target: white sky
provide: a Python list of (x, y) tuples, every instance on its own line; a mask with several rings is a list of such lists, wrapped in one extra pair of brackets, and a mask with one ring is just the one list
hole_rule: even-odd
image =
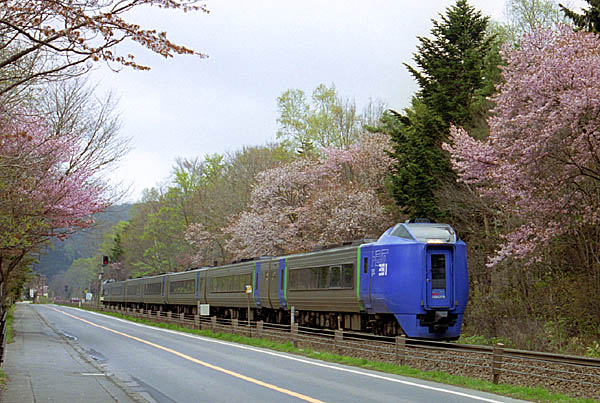
[[(438, 19), (456, 0), (362, 0), (306, 0), (298, 1), (276, 0), (223, 0), (205, 2), (212, 13), (184, 13), (148, 8), (136, 12), (132, 18), (144, 27), (165, 30), (171, 40), (209, 55), (208, 60), (192, 56), (181, 56), (166, 60), (142, 48), (132, 47), (139, 62), (151, 65), (152, 71), (144, 72), (124, 69), (117, 74), (102, 66), (92, 74), (92, 81), (99, 81), (99, 91), (113, 90), (120, 99), (118, 107), (122, 114), (124, 135), (132, 137), (133, 149), (116, 172), (114, 180), (132, 185), (130, 201), (139, 200), (143, 189), (155, 186), (168, 178), (177, 157), (191, 158), (237, 150), (246, 145), (260, 145), (274, 140), (277, 127), (277, 97), (288, 88), (299, 88), (310, 94), (319, 83), (334, 84), (340, 96), (354, 100), (360, 109), (370, 98), (382, 100), (391, 108), (399, 110), (407, 106), (417, 87), (402, 63), (414, 64), (412, 58), (418, 43), (416, 36), (427, 36), (432, 26), (431, 19)], [(503, 20), (504, 0), (469, 0), (472, 6), (496, 20)], [(571, 0), (570, 4), (588, 6), (583, 0)]]

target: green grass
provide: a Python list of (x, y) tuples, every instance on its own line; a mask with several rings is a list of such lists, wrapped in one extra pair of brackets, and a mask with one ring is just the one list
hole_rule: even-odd
[[(11, 343), (14, 341), (12, 325), (13, 321), (13, 314), (15, 309), (15, 305), (12, 305), (9, 309), (7, 313), (6, 321), (5, 326), (6, 326), (5, 339), (5, 344)], [(4, 371), (0, 369), (0, 389), (4, 389), (8, 380), (8, 378)]]
[(5, 327), (6, 325), (5, 340), (6, 344), (12, 343), (14, 341), (12, 325), (13, 321), (13, 314), (15, 309), (15, 305), (13, 304), (9, 309), (7, 315), (6, 322)]
[(5, 387), (8, 380), (8, 377), (3, 370), (0, 369), (0, 390), (4, 390)]
[(473, 335), (469, 336), (461, 335), (457, 342), (460, 344), (483, 345), (486, 346), (494, 346), (501, 342), (506, 347), (512, 347), (512, 342), (508, 339), (497, 337), (491, 337), (491, 338), (479, 335)]
[(214, 333), (209, 330), (199, 330), (186, 328), (173, 324), (157, 323), (141, 318), (136, 318), (118, 313), (97, 311), (104, 314), (138, 323), (217, 339), (232, 342), (300, 355), (311, 358), (393, 374), (421, 379), (451, 385), (502, 395), (525, 400), (544, 402), (597, 402), (597, 400), (577, 398), (558, 393), (539, 387), (529, 387), (500, 384), (496, 385), (489, 381), (454, 375), (438, 371), (424, 371), (407, 366), (350, 357), (306, 349), (295, 348), (291, 342), (279, 343), (264, 339), (253, 338), (227, 333)]

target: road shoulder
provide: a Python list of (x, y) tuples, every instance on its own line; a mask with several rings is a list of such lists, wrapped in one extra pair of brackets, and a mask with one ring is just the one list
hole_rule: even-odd
[(19, 403), (44, 401), (51, 402), (144, 402), (141, 397), (117, 384), (111, 374), (104, 372), (102, 368), (94, 363), (63, 335), (57, 332), (35, 311), (35, 307), (28, 304), (17, 304), (14, 314), (13, 328), (15, 332), (14, 342), (6, 346), (3, 368), (9, 380), (0, 395), (0, 401), (8, 403)]

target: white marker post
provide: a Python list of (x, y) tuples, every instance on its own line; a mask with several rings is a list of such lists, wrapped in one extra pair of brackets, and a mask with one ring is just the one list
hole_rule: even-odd
[(253, 291), (252, 286), (253, 285), (246, 285), (245, 287), (245, 291), (248, 297), (248, 307), (247, 324), (248, 328), (250, 325), (250, 296)]

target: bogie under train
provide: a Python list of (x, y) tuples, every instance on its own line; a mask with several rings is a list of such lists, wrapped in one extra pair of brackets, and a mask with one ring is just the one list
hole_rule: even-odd
[(248, 319), (289, 324), (292, 307), (295, 312), (295, 322), (302, 326), (372, 332), (384, 335), (404, 334), (409, 337), (429, 339), (458, 339), (468, 296), (468, 275), (465, 243), (457, 239), (454, 230), (446, 224), (410, 222), (395, 225), (374, 242), (355, 242), (349, 245), (280, 257), (268, 257), (216, 267), (205, 267), (177, 273), (105, 283), (103, 287), (103, 301), (105, 305), (197, 314), (201, 304), (208, 304), (210, 315), (226, 318)]

